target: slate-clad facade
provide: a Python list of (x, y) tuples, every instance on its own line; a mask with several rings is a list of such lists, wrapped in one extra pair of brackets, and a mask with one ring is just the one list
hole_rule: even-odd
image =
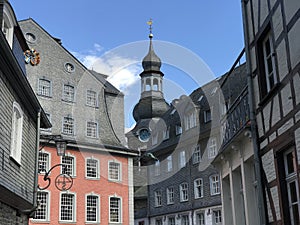
[[(23, 33), (29, 46), (39, 52), (41, 60), (38, 66), (34, 67), (27, 66), (28, 79), (36, 95), (43, 106), (48, 117), (53, 125), (51, 129), (45, 129), (41, 131), (41, 150), (39, 156), (40, 168), (39, 184), (42, 189), (38, 193), (38, 198), (42, 205), (31, 219), (29, 224), (41, 224), (45, 223), (54, 224), (76, 223), (81, 224), (87, 223), (102, 224), (133, 224), (133, 159), (138, 153), (125, 147), (124, 124), (124, 95), (106, 80), (107, 76), (88, 69), (82, 64), (67, 50), (63, 46), (61, 40), (53, 37), (32, 19), (19, 21)], [(73, 185), (68, 191), (61, 191), (56, 188), (55, 178), (64, 171), (58, 166), (51, 171), (50, 177), (52, 181), (49, 187), (43, 190), (47, 184), (43, 179), (44, 171), (58, 164), (66, 165), (67, 171), (73, 179)], [(46, 143), (52, 135), (61, 135), (63, 140), (67, 141), (66, 155), (62, 157), (57, 157), (55, 147)]]
[(51, 125), (28, 82), (26, 78), (24, 55), (24, 51), (29, 50), (18, 24), (12, 7), (7, 1), (1, 0), (0, 5), (0, 104), (0, 162), (1, 166), (0, 173), (0, 224), (20, 224), (24, 225), (28, 224), (28, 219), (30, 215), (37, 207), (36, 197), (37, 185), (37, 143), (39, 139), (39, 128), (49, 128)]

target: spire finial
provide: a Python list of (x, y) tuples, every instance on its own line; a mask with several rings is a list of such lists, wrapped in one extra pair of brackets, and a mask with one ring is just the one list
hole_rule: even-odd
[(153, 22), (151, 17), (150, 19), (147, 23), (149, 26), (149, 32), (150, 30), (149, 34), (149, 38), (152, 39), (153, 38), (152, 29), (152, 24)]

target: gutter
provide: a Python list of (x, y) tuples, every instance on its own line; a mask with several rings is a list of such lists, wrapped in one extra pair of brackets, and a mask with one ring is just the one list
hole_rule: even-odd
[(263, 192), (264, 192), (261, 173), (262, 169), (258, 141), (257, 125), (256, 118), (255, 109), (254, 94), (254, 90), (252, 76), (252, 67), (250, 53), (249, 44), (248, 39), (249, 41), (248, 25), (249, 27), (248, 20), (248, 16), (246, 6), (247, 0), (242, 0), (242, 13), (244, 32), (244, 38), (246, 58), (247, 79), (248, 85), (249, 109), (250, 112), (251, 130), (253, 132), (252, 141), (253, 139), (254, 163), (255, 172), (257, 183), (257, 196), (259, 220), (261, 225), (266, 225), (266, 212), (264, 203), (264, 199)]

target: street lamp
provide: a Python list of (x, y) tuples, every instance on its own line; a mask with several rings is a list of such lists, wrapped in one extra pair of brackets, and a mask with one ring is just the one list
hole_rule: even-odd
[[(43, 179), (44, 181), (48, 182), (46, 186), (42, 187), (39, 184), (38, 187), (40, 190), (44, 190), (48, 188), (49, 187), (51, 183), (51, 179), (49, 176), (52, 170), (57, 167), (62, 167), (62, 173), (58, 175), (55, 179), (55, 185), (58, 190), (63, 191), (69, 190), (72, 187), (73, 183), (73, 179), (70, 174), (66, 172), (67, 166), (64, 164), (56, 164), (47, 171), (44, 167), (39, 171), (41, 172), (45, 172)], [(39, 151), (40, 151), (47, 145), (54, 141), (56, 147), (57, 155), (61, 157), (61, 156), (65, 156), (66, 148), (67, 144), (66, 140), (62, 139), (61, 135), (44, 135), (40, 138), (47, 140), (40, 148)]]

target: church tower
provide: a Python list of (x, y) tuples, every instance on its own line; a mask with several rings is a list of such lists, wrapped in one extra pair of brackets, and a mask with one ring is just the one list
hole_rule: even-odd
[(142, 119), (149, 119), (157, 117), (160, 117), (168, 110), (169, 106), (166, 102), (164, 98), (163, 91), (163, 78), (164, 74), (160, 70), (161, 65), (161, 61), (154, 51), (152, 39), (153, 39), (152, 29), (151, 24), (153, 23), (149, 20), (150, 28), (150, 32), (149, 37), (150, 41), (149, 46), (149, 50), (147, 54), (143, 59), (142, 64), (144, 71), (140, 74), (141, 80), (141, 95), (139, 103), (135, 107), (133, 113), (134, 118), (137, 122)]
[(128, 139), (129, 146), (135, 149), (139, 148), (147, 143), (151, 135), (151, 129), (149, 126), (150, 121), (153, 119), (162, 117), (165, 112), (169, 109), (169, 104), (165, 101), (163, 91), (163, 74), (160, 69), (162, 63), (160, 59), (156, 54), (154, 50), (152, 41), (153, 37), (152, 30), (152, 22), (151, 20), (147, 23), (150, 25), (149, 42), (149, 49), (147, 55), (143, 59), (142, 63), (143, 71), (140, 75), (141, 79), (141, 93), (139, 102), (135, 106), (133, 112), (133, 116), (137, 124), (132, 131), (136, 139), (138, 137), (137, 142)]

